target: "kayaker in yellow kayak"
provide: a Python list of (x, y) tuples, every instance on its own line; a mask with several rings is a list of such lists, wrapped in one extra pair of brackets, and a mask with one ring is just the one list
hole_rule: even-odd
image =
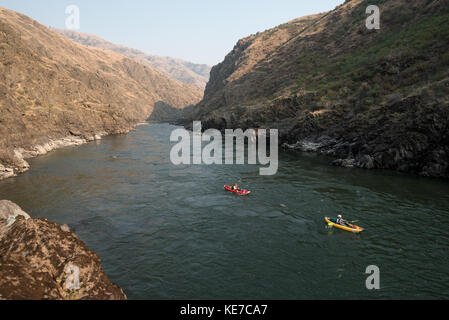
[(334, 219), (326, 217), (325, 220), (329, 226), (334, 227), (355, 233), (359, 233), (363, 231), (364, 231), (364, 229), (358, 226), (352, 224), (344, 220), (340, 214), (337, 219)]
[(343, 225), (347, 223), (345, 221), (342, 217), (342, 215), (338, 215), (337, 219), (336, 219), (338, 224)]
[(337, 223), (343, 226), (350, 226), (350, 225), (347, 221), (342, 218), (342, 215), (338, 215), (337, 220), (336, 218)]

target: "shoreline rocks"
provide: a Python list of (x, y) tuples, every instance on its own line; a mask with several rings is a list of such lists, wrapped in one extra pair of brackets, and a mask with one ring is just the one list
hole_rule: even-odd
[(321, 146), (322, 148), (322, 143), (317, 143), (304, 140), (305, 141), (298, 141), (297, 143), (293, 144), (283, 143), (281, 148), (293, 150), (298, 150), (304, 152), (314, 152), (318, 151)]
[(28, 149), (22, 148), (17, 148), (13, 150), (14, 165), (5, 166), (0, 162), (0, 181), (4, 180), (8, 178), (17, 176), (19, 174), (24, 173), (30, 169), (30, 165), (26, 160), (47, 154), (48, 153), (57, 149), (73, 146), (77, 146), (85, 144), (89, 142), (102, 140), (103, 137), (109, 134), (103, 131), (86, 137), (72, 135), (57, 139), (50, 139), (45, 143), (35, 145)]
[(5, 167), (5, 166), (0, 163), (0, 181), (1, 181), (8, 178), (15, 176), (14, 169)]
[(75, 146), (84, 144), (88, 142), (86, 139), (75, 136), (69, 136), (61, 139), (51, 140), (41, 145), (36, 145), (31, 148), (27, 150), (20, 148), (14, 150), (16, 158), (22, 160), (36, 157), (42, 155), (44, 155), (56, 149), (71, 146)]
[[(13, 153), (14, 163), (12, 164), (5, 165), (0, 162), (0, 181), (13, 177), (26, 172), (30, 169), (30, 165), (26, 160), (47, 154), (48, 153), (57, 149), (73, 146), (77, 146), (89, 143), (90, 142), (102, 140), (104, 136), (116, 134), (126, 134), (133, 130), (137, 127), (149, 123), (145, 121), (133, 124), (129, 129), (123, 129), (112, 132), (100, 131), (100, 132), (87, 135), (83, 135), (76, 132), (72, 132), (72, 135), (57, 139), (49, 139), (45, 137), (43, 139), (48, 141), (42, 144), (38, 144), (26, 149), (21, 147), (14, 149)], [(73, 135), (78, 134), (80, 135)]]
[(350, 143), (334, 145), (320, 145), (317, 149), (304, 148), (302, 143), (299, 142), (295, 144), (283, 144), (284, 149), (297, 150), (295, 151), (310, 152), (330, 156), (336, 159), (331, 162), (331, 165), (347, 168), (378, 169), (386, 169), (428, 177), (441, 178), (449, 178), (448, 169), (449, 171), (449, 163), (447, 159), (446, 153), (442, 152), (432, 158), (432, 155), (426, 154), (421, 155), (404, 149), (391, 147), (387, 149), (373, 153), (365, 153), (361, 150), (357, 148), (352, 148)]
[(16, 205), (12, 202), (3, 200), (0, 204), (0, 299), (15, 300), (126, 300), (126, 296), (120, 287), (111, 283), (101, 266), (100, 256), (93, 252), (66, 226), (61, 227), (44, 219), (32, 219)]

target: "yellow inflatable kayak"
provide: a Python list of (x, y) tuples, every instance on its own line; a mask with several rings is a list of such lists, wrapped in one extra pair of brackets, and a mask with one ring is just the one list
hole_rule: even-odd
[(355, 233), (359, 233), (363, 231), (364, 231), (364, 229), (358, 226), (347, 223), (347, 225), (342, 225), (337, 223), (336, 219), (334, 219), (326, 217), (325, 220), (328, 224), (330, 226), (334, 227), (347, 231)]

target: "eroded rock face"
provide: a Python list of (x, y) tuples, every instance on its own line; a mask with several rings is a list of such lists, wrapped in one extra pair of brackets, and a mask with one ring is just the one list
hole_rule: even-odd
[[(42, 219), (32, 219), (17, 206), (8, 201), (0, 201), (0, 299), (16, 299), (37, 300), (45, 299), (56, 300), (76, 300), (80, 299), (105, 300), (122, 300), (127, 298), (124, 292), (116, 285), (111, 283), (101, 267), (100, 257), (89, 249), (75, 234), (68, 229)], [(7, 220), (15, 216), (14, 222), (10, 226)]]
[(3, 220), (7, 223), (3, 225), (1, 223), (0, 226), (0, 240), (6, 232), (9, 228), (9, 227), (13, 225), (17, 218), (17, 217), (22, 216), (26, 219), (30, 219), (30, 216), (22, 210), (19, 206), (12, 202), (7, 200), (3, 200), (1, 201), (0, 202), (0, 220)]
[(12, 168), (8, 168), (3, 165), (0, 162), (0, 181), (11, 177), (15, 176), (14, 170)]
[[(210, 129), (263, 128), (278, 129), (280, 143), (284, 148), (327, 155), (335, 159), (333, 165), (371, 169), (387, 169), (433, 177), (449, 178), (449, 60), (441, 58), (447, 56), (448, 49), (444, 29), (439, 28), (436, 21), (447, 21), (447, 3), (442, 1), (408, 0), (385, 0), (382, 7), (382, 32), (371, 32), (363, 26), (367, 2), (360, 0), (351, 0), (324, 14), (297, 19), (239, 41), (223, 62), (213, 68), (203, 99), (186, 117), (185, 126), (195, 120), (201, 120), (204, 130)], [(432, 26), (432, 37), (416, 32), (428, 24)], [(400, 19), (396, 19), (398, 11), (406, 14)], [(425, 47), (411, 44), (426, 42)], [(394, 46), (390, 39), (397, 39)], [(407, 39), (403, 35), (409, 29)]]

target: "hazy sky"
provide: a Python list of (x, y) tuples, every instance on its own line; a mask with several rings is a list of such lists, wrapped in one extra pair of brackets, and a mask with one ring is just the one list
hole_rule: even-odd
[(254, 33), (265, 30), (301, 16), (331, 10), (345, 0), (228, 0), (221, 1), (213, 0), (167, 0), (163, 1), (149, 0), (75, 0), (71, 1), (61, 0), (0, 0), (0, 5), (25, 14), (45, 25), (60, 28), (65, 28), (66, 15), (65, 10), (68, 5), (77, 5), (80, 10), (80, 31), (95, 34), (111, 42), (139, 49), (151, 54), (181, 58), (198, 63), (216, 64), (222, 60), (239, 39)]

